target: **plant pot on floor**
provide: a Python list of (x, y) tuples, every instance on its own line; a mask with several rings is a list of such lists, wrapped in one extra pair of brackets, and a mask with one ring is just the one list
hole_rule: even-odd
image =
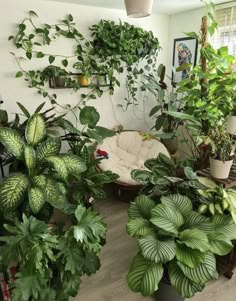
[(173, 288), (170, 284), (160, 283), (159, 289), (158, 290), (155, 294), (155, 300), (158, 301), (183, 301), (186, 299), (179, 295), (178, 294), (174, 287)]
[(175, 154), (177, 152), (178, 148), (178, 140), (175, 138), (165, 139), (161, 138), (161, 141), (165, 146), (170, 154), (171, 155)]
[(228, 117), (227, 128), (227, 132), (232, 135), (236, 135), (236, 116), (230, 116)]
[(153, 0), (125, 0), (125, 3), (127, 14), (130, 17), (136, 18), (149, 16), (151, 13), (153, 4)]
[(213, 178), (220, 179), (227, 179), (229, 175), (231, 167), (233, 163), (233, 160), (223, 161), (225, 162), (215, 159), (214, 160), (211, 156), (210, 158), (210, 173)]

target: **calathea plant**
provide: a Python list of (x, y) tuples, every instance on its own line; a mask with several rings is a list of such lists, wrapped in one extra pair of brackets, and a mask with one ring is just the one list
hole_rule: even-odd
[(135, 292), (139, 292), (146, 296), (153, 294), (159, 287), (160, 282), (165, 280), (171, 284), (176, 290), (178, 294), (186, 298), (190, 298), (197, 292), (202, 291), (209, 280), (217, 278), (216, 263), (215, 255), (224, 255), (229, 253), (233, 247), (231, 240), (236, 238), (236, 226), (233, 222), (231, 216), (215, 216), (210, 219), (193, 211), (191, 199), (184, 195), (178, 194), (169, 194), (160, 198), (159, 203), (144, 195), (139, 196), (131, 204), (128, 212), (129, 216), (129, 221), (127, 227), (127, 232), (138, 240), (139, 251), (134, 259), (127, 277), (129, 287)]

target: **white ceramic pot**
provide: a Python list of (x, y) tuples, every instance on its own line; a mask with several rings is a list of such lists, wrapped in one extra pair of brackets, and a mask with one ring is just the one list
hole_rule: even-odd
[(125, 0), (125, 3), (127, 14), (129, 17), (138, 18), (149, 16), (151, 13), (153, 4), (153, 0)]
[(230, 116), (228, 117), (227, 128), (227, 132), (233, 135), (236, 135), (236, 116)]
[(210, 157), (210, 173), (213, 178), (220, 179), (227, 179), (229, 175), (232, 164), (233, 164), (233, 160), (225, 161), (225, 162), (218, 160), (214, 159)]

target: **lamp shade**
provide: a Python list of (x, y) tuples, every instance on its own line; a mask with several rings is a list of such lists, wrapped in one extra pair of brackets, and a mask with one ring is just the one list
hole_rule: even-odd
[(125, 3), (127, 14), (130, 17), (137, 18), (146, 17), (150, 15), (152, 10), (153, 2), (153, 0), (125, 0)]

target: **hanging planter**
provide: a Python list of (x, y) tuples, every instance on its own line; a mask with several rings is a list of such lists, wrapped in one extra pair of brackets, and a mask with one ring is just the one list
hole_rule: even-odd
[(127, 14), (130, 17), (137, 18), (146, 17), (150, 15), (151, 15), (152, 8), (153, 4), (153, 0), (125, 0), (125, 3)]
[(227, 132), (232, 135), (236, 135), (236, 116), (230, 116), (228, 117), (227, 128)]
[(232, 167), (233, 161), (234, 160), (223, 161), (225, 162), (215, 159), (214, 160), (211, 156), (210, 159), (210, 173), (213, 178), (220, 179), (227, 179), (229, 175), (231, 167)]

